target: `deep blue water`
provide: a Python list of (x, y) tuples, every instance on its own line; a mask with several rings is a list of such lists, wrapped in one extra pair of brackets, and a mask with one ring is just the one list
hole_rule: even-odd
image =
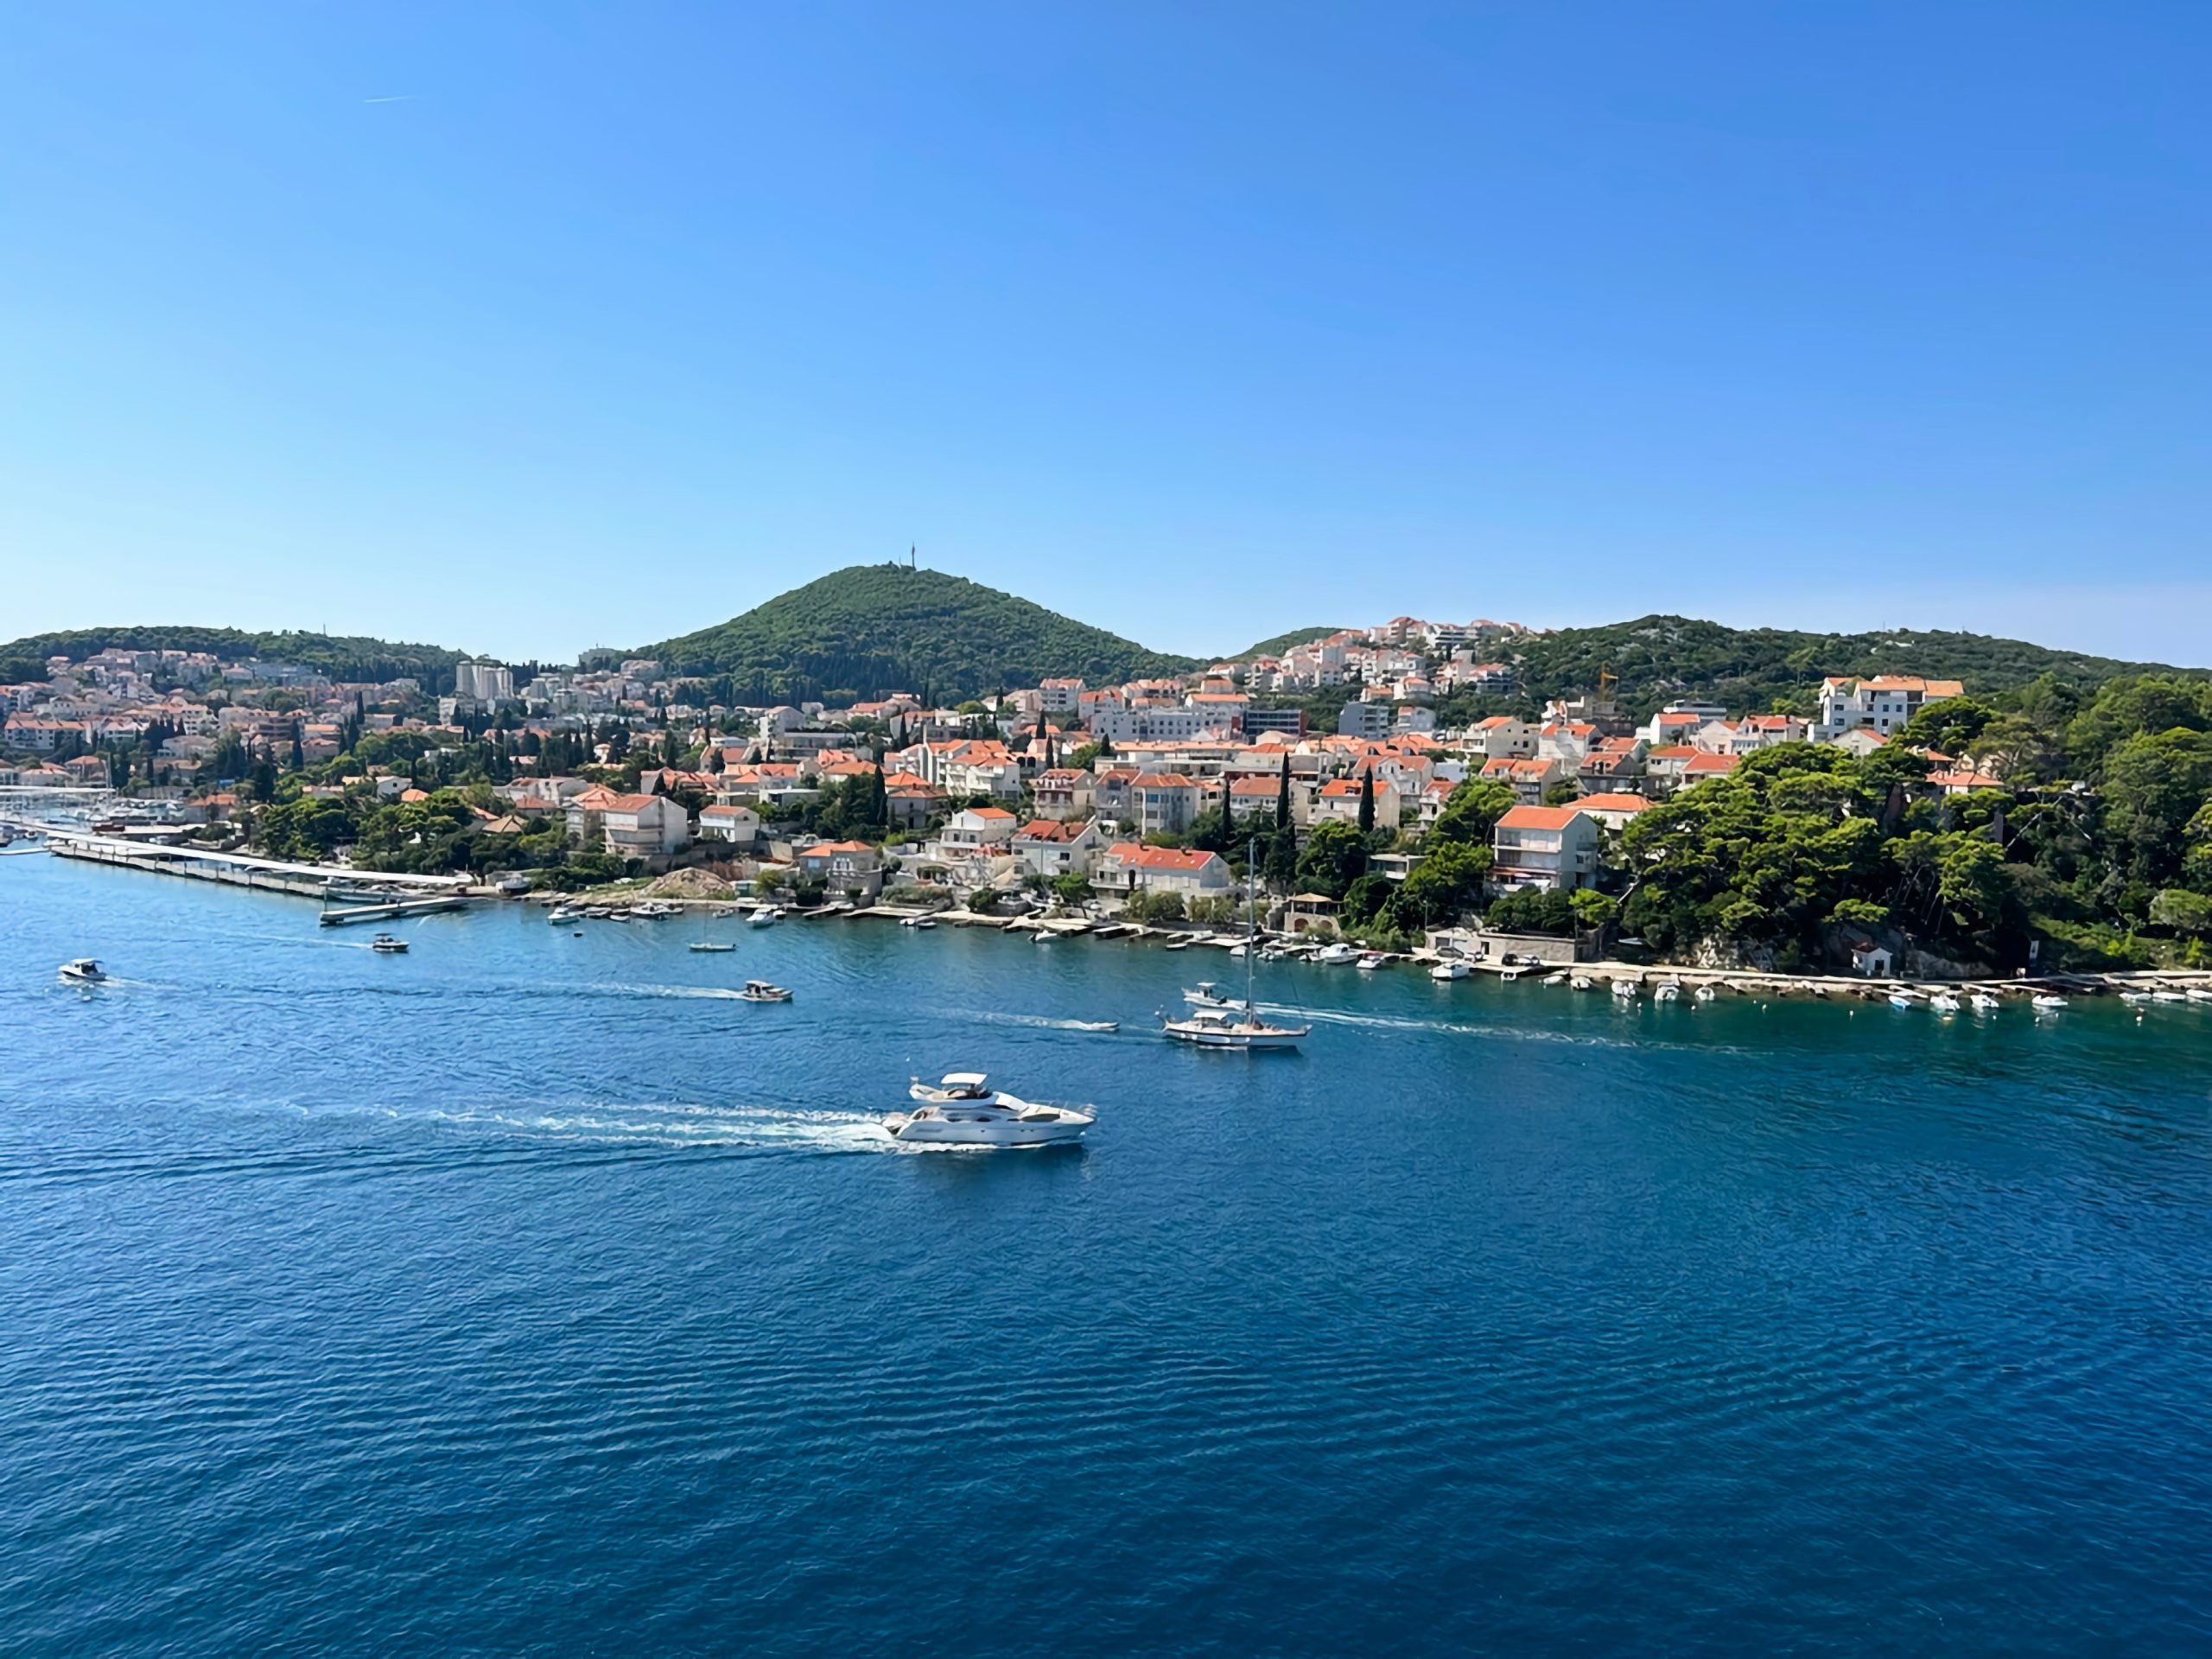
[[(1298, 967), (1262, 970), (1319, 1021), (1303, 1056), (1250, 1058), (1177, 1050), (1142, 1031), (1217, 956), (838, 922), (733, 928), (734, 956), (687, 953), (701, 922), (556, 930), (518, 907), (414, 925), (411, 956), (379, 959), (296, 900), (12, 856), (0, 867), (0, 1650), (9, 1654), (323, 1652), (1191, 1654), (2204, 1652), (2212, 1625), (2212, 1009), (2012, 1011), (1982, 1026), (1872, 1007), (1639, 1007), (1553, 990)], [(1037, 1097), (1098, 1103), (1093, 1142), (1079, 1152), (912, 1154), (869, 1128), (913, 1075), (971, 1065)], [(123, 976), (95, 995), (61, 988), (54, 966), (88, 953)], [(793, 985), (794, 1005), (756, 1008), (725, 995), (749, 974)], [(1057, 1029), (1068, 1018), (1125, 1020), (1119, 1038)]]

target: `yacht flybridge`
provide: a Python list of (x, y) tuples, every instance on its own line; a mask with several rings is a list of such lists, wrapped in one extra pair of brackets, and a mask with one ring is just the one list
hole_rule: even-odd
[(914, 1111), (888, 1115), (881, 1124), (893, 1139), (905, 1143), (978, 1146), (1036, 1146), (1077, 1141), (1095, 1120), (1091, 1114), (1071, 1109), (1027, 1102), (991, 1087), (986, 1075), (978, 1071), (947, 1074), (938, 1085), (925, 1085), (918, 1077), (911, 1082), (909, 1096), (921, 1104)]
[[(1198, 1047), (1250, 1051), (1294, 1049), (1310, 1032), (1310, 1025), (1274, 1025), (1259, 1016), (1254, 993), (1254, 974), (1258, 952), (1250, 947), (1256, 938), (1255, 906), (1248, 883), (1246, 956), (1247, 987), (1241, 1006), (1228, 1001), (1211, 982), (1203, 982), (1197, 992), (1185, 992), (1185, 1000), (1198, 1004), (1197, 1010), (1183, 1020), (1163, 1019), (1163, 1035)], [(1257, 868), (1256, 840), (1248, 862), (1248, 869)]]

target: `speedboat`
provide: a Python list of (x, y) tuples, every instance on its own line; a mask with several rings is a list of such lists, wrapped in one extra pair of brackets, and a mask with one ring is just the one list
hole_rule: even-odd
[(550, 925), (566, 925), (580, 918), (585, 913), (565, 906), (556, 906), (549, 914), (546, 919)]
[(1661, 982), (1655, 989), (1654, 998), (1655, 1001), (1670, 1002), (1679, 1000), (1682, 988), (1680, 980), (1669, 979)]
[(1200, 1007), (1231, 1008), (1239, 1006), (1236, 1000), (1223, 992), (1215, 982), (1201, 981), (1195, 988), (1186, 988), (1183, 994), (1185, 1002)]
[(1313, 959), (1317, 963), (1326, 965), (1341, 965), (1352, 963), (1359, 960), (1359, 953), (1351, 946), (1340, 941), (1325, 945), (1316, 952)]
[(780, 918), (781, 912), (775, 906), (764, 906), (755, 910), (750, 918), (750, 925), (756, 927), (764, 927), (772, 925)]
[(1962, 1004), (1956, 995), (1947, 990), (1936, 993), (1929, 998), (1929, 1007), (1939, 1014), (1950, 1014), (1961, 1011)]
[(732, 944), (724, 942), (694, 941), (688, 947), (690, 951), (701, 953), (725, 953), (734, 951), (736, 947)]
[(1382, 968), (1389, 960), (1387, 953), (1377, 950), (1369, 950), (1361, 955), (1356, 965), (1361, 969), (1370, 971)]
[(1469, 964), (1463, 960), (1453, 958), (1437, 962), (1429, 968), (1428, 976), (1432, 980), (1445, 982), (1459, 980), (1471, 976), (1472, 970)]
[(81, 958), (73, 960), (61, 965), (58, 971), (62, 979), (81, 983), (100, 983), (111, 977), (94, 959)]
[(1116, 1021), (1078, 1021), (1071, 1022), (1072, 1029), (1086, 1033), (1111, 1033), (1119, 1032), (1119, 1024)]
[(739, 993), (740, 999), (752, 1002), (790, 1002), (793, 994), (787, 988), (762, 981), (753, 980), (747, 982)]
[(404, 954), (410, 950), (410, 943), (388, 933), (378, 933), (371, 940), (369, 947), (372, 951), (382, 954)]
[(2064, 1010), (2070, 1006), (2069, 999), (2063, 995), (2052, 993), (2039, 993), (2031, 997), (2031, 1006), (2037, 1013), (2054, 1013)]
[(1993, 1013), (1999, 1011), (2002, 1006), (1999, 998), (1986, 991), (1977, 990), (1969, 998), (1969, 1005), (1976, 1014)]
[(981, 1146), (1033, 1146), (1077, 1141), (1095, 1120), (1093, 1115), (1067, 1108), (1030, 1103), (990, 1087), (985, 1073), (950, 1073), (935, 1087), (912, 1080), (909, 1096), (922, 1104), (914, 1111), (886, 1116), (881, 1123), (893, 1139), (905, 1143)]
[(1163, 1033), (1171, 1039), (1201, 1047), (1253, 1052), (1294, 1049), (1311, 1029), (1309, 1026), (1277, 1026), (1263, 1020), (1249, 1004), (1242, 1007), (1204, 1007), (1183, 1020), (1166, 1020), (1163, 1023)]

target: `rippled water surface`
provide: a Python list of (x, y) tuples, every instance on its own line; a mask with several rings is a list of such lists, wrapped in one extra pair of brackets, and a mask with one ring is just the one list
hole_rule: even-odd
[[(1763, 1653), (2204, 1652), (2212, 1629), (2212, 1008), (2085, 1007), (2038, 1024), (2017, 1009), (1981, 1025), (1876, 1007), (1615, 1007), (1564, 991), (1274, 965), (1262, 991), (1316, 1018), (1306, 1053), (1254, 1058), (1179, 1051), (1145, 1033), (1153, 1014), (1220, 957), (833, 921), (712, 930), (735, 954), (687, 953), (708, 924), (588, 925), (581, 938), (516, 907), (414, 924), (404, 958), (315, 928), (310, 904), (30, 857), (0, 860), (0, 1650), (14, 1656), (162, 1652)], [(912, 1154), (871, 1127), (914, 1075), (974, 1066), (1037, 1098), (1098, 1103), (1092, 1144), (1077, 1152)], [(60, 987), (54, 964), (89, 953), (122, 976), (92, 995)], [(728, 988), (756, 974), (794, 987), (790, 1007), (747, 1006)]]

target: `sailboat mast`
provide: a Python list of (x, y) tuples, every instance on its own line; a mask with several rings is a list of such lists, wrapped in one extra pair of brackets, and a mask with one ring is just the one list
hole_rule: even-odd
[(1254, 982), (1256, 955), (1256, 837), (1253, 837), (1248, 846), (1248, 901), (1246, 953), (1248, 981), (1246, 1010), (1249, 1021), (1255, 1019)]

